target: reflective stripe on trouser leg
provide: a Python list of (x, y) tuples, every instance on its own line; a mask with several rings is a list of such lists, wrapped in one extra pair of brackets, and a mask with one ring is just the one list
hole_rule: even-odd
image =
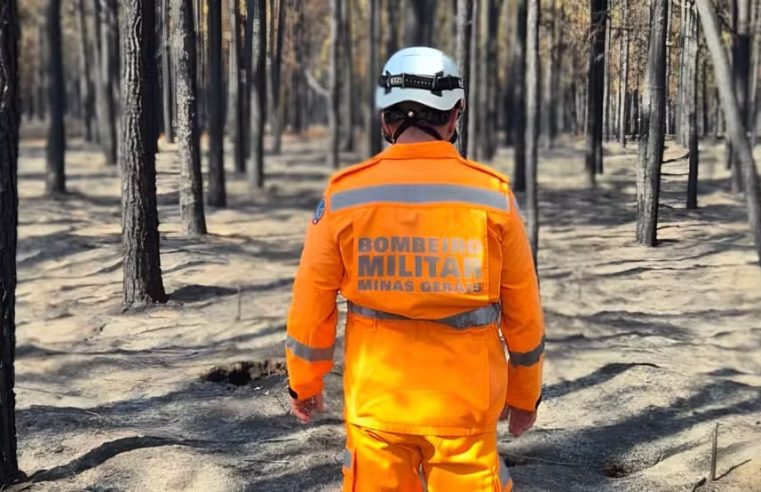
[(508, 466), (500, 456), (499, 461), (499, 478), (502, 491), (507, 491), (512, 489), (512, 487), (508, 487), (508, 485), (511, 485), (511, 478)]

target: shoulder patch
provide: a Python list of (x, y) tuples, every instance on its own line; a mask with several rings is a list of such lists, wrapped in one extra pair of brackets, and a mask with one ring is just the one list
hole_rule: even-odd
[(325, 213), (325, 199), (323, 196), (320, 200), (317, 206), (312, 219), (312, 224), (316, 225), (323, 217)]

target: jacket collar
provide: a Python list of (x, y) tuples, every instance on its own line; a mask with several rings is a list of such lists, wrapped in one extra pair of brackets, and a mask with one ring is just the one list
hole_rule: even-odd
[(395, 159), (426, 158), (461, 158), (460, 153), (454, 145), (446, 141), (428, 141), (417, 143), (398, 143), (390, 146), (378, 155), (378, 159)]

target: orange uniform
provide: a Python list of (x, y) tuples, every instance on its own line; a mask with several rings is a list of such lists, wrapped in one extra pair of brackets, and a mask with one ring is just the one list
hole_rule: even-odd
[[(287, 328), (286, 353), (290, 388), (302, 400), (322, 392), (324, 376), (332, 367), (338, 313), (336, 303), (338, 291), (348, 300), (344, 361), (345, 417), (348, 429), (347, 485), (357, 470), (382, 474), (392, 469), (392, 459), (373, 459), (372, 449), (394, 448), (390, 442), (408, 437), (417, 441), (395, 449), (412, 449), (417, 461), (399, 458), (414, 468), (419, 465), (430, 486), (455, 482), (454, 475), (443, 473), (445, 466), (435, 466), (435, 457), (450, 463), (483, 453), (483, 475), (473, 470), (474, 484), (500, 483), (503, 490), (510, 486), (496, 454), (496, 422), (505, 405), (533, 412), (540, 401), (544, 341), (543, 322), (534, 265), (521, 217), (505, 177), (489, 168), (464, 159), (450, 142), (439, 141), (394, 145), (370, 160), (334, 175), (309, 229), (294, 288), (294, 297)], [(444, 485), (435, 490), (501, 490), (488, 488), (448, 488)], [(365, 490), (417, 490), (403, 486)], [(507, 362), (500, 329), (509, 353)]]

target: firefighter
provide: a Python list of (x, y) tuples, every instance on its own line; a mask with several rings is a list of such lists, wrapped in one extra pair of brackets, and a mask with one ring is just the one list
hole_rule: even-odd
[(518, 437), (533, 425), (541, 396), (544, 330), (535, 268), (519, 210), (505, 176), (461, 156), (455, 146), (459, 120), (465, 106), (463, 83), (454, 61), (436, 49), (417, 47), (400, 50), (387, 61), (375, 95), (385, 138), (391, 145), (379, 155), (333, 175), (309, 226), (295, 285), (287, 326), (286, 355), (293, 414), (306, 423), (323, 408), (323, 378), (332, 368), (338, 316), (337, 293), (346, 299), (344, 390), (347, 441), (343, 469), (345, 491), (500, 491), (513, 490), (509, 471), (497, 453), (497, 421), (508, 418), (511, 435)]

